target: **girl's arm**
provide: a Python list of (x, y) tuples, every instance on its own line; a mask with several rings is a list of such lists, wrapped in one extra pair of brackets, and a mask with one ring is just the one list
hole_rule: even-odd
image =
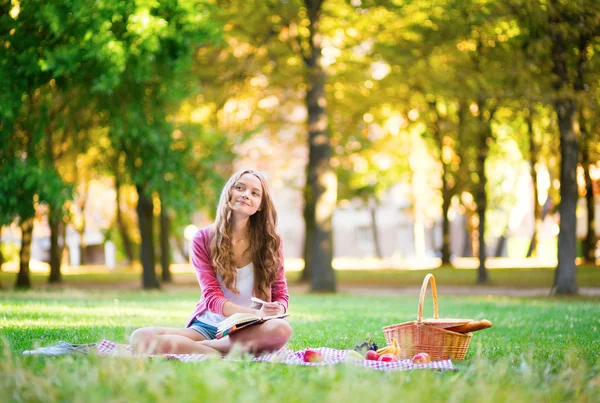
[(284, 261), (283, 246), (283, 242), (280, 238), (280, 247), (278, 253), (279, 259), (280, 257), (281, 266), (277, 273), (277, 277), (271, 286), (271, 300), (278, 303), (282, 305), (283, 313), (287, 312), (288, 308), (289, 296), (288, 294), (287, 283), (285, 275)]
[(228, 300), (227, 300), (223, 306), (222, 313), (226, 317), (238, 312), (243, 313), (248, 313), (255, 314), (262, 317), (262, 311), (260, 310), (250, 308), (241, 306), (234, 303)]
[(215, 273), (210, 256), (209, 247), (209, 237), (208, 230), (201, 230), (195, 236), (192, 243), (192, 263), (196, 270), (196, 275), (201, 288), (202, 296), (209, 310), (218, 314), (223, 314), (223, 307), (227, 301), (222, 292)]

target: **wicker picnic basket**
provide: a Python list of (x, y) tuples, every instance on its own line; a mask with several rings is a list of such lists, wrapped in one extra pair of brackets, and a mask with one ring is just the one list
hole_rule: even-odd
[[(393, 339), (396, 339), (401, 349), (400, 358), (411, 358), (419, 352), (425, 352), (429, 354), (432, 360), (440, 360), (447, 359), (462, 360), (465, 356), (473, 333), (463, 334), (443, 329), (444, 319), (439, 319), (437, 293), (435, 279), (432, 274), (427, 274), (423, 282), (420, 295), (417, 320), (383, 327), (387, 345), (391, 344)], [(434, 307), (434, 323), (443, 327), (434, 326), (423, 321), (423, 307), (427, 286), (431, 281), (431, 285)], [(453, 319), (448, 319), (447, 323), (455, 323), (461, 320)]]

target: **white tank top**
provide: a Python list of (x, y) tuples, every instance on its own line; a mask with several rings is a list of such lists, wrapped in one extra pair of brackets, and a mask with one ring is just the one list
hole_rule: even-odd
[[(237, 269), (236, 287), (239, 293), (237, 294), (226, 288), (222, 281), (222, 277), (217, 275), (218, 282), (225, 298), (235, 304), (246, 307), (257, 308), (256, 304), (250, 300), (253, 295), (254, 285), (254, 267), (252, 262), (244, 267)], [(197, 316), (197, 319), (204, 323), (216, 326), (225, 319), (225, 316), (217, 314), (209, 310), (207, 310)]]

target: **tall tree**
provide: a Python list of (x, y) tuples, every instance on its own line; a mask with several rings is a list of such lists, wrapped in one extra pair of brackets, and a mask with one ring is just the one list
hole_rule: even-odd
[[(331, 135), (327, 112), (326, 81), (327, 77), (322, 53), (324, 33), (321, 25), (326, 4), (322, 1), (308, 1), (299, 0), (287, 2), (272, 1), (262, 2), (227, 2), (232, 20), (228, 23), (233, 37), (232, 46), (237, 45), (232, 54), (237, 57), (247, 57), (244, 61), (249, 69), (240, 70), (233, 78), (250, 77), (258, 82), (276, 83), (289, 90), (293, 97), (301, 97), (307, 110), (307, 125), (308, 163), (306, 167), (306, 184), (304, 188), (305, 205), (304, 212), (306, 226), (305, 247), (305, 274), (311, 272), (312, 289), (316, 291), (335, 290), (335, 278), (332, 266), (333, 249), (331, 220), (336, 201), (337, 182), (334, 170), (328, 163), (331, 156)], [(327, 10), (327, 14), (335, 14), (335, 6), (347, 7), (343, 2), (338, 1)], [(255, 61), (265, 60), (262, 69), (256, 69)]]
[(332, 219), (337, 199), (337, 177), (330, 164), (331, 152), (331, 135), (329, 131), (325, 89), (326, 75), (323, 64), (321, 23), (323, 0), (305, 0), (309, 24), (308, 49), (308, 56), (304, 58), (307, 69), (306, 84), (307, 84), (306, 103), (308, 114), (308, 128), (309, 158), (307, 170), (307, 185), (305, 213), (305, 218), (312, 220), (307, 229), (312, 230), (310, 251), (311, 261), (305, 263), (311, 265), (312, 278), (310, 287), (314, 291), (335, 291), (336, 287), (335, 277), (332, 265), (333, 255), (333, 242)]
[[(598, 85), (600, 58), (589, 59), (589, 50), (595, 51), (593, 47), (587, 45), (585, 36), (580, 41), (577, 57), (575, 89), (584, 95), (579, 99), (578, 121), (581, 135), (580, 162), (583, 169), (585, 184), (586, 216), (586, 235), (582, 242), (582, 255), (584, 262), (595, 263), (598, 238), (596, 234), (596, 225), (597, 215), (595, 210), (596, 200), (594, 192), (594, 179), (591, 172), (595, 167), (595, 163), (600, 160), (600, 130), (598, 126), (598, 118), (600, 93)], [(600, 37), (600, 22), (595, 36)], [(596, 50), (600, 44), (600, 40), (595, 40)]]
[(558, 118), (560, 137), (561, 163), (560, 172), (560, 230), (558, 238), (558, 260), (552, 292), (558, 294), (577, 294), (576, 270), (575, 259), (577, 255), (576, 240), (576, 209), (578, 198), (576, 175), (578, 160), (578, 131), (575, 124), (581, 96), (585, 80), (586, 66), (595, 55), (590, 50), (600, 38), (600, 22), (597, 17), (600, 13), (600, 4), (592, 0), (583, 0), (575, 3), (553, 0), (545, 4), (516, 1), (511, 1), (513, 13), (518, 16), (522, 24), (522, 35), (533, 40), (534, 45), (529, 47), (530, 56), (537, 60), (543, 74), (552, 77), (552, 103)]
[[(401, 19), (391, 28), (403, 33), (396, 38), (397, 49), (407, 50), (390, 56), (389, 60), (400, 68), (399, 73), (405, 76), (405, 81), (422, 94), (424, 100), (417, 110), (430, 112), (424, 114), (428, 119), (428, 136), (432, 138), (433, 147), (442, 165), (441, 176), (442, 209), (445, 220), (443, 238), (448, 238), (447, 210), (451, 199), (459, 189), (455, 187), (460, 176), (474, 182), (473, 194), (477, 208), (479, 263), (478, 282), (487, 282), (486, 257), (486, 212), (488, 208), (486, 168), (490, 145), (494, 140), (493, 123), (495, 110), (499, 107), (501, 99), (512, 89), (510, 61), (511, 47), (507, 44), (513, 35), (510, 18), (499, 3), (485, 1), (449, 1), (442, 7), (431, 8), (430, 2), (411, 2), (402, 6), (388, 5)], [(437, 125), (443, 121), (435, 106), (437, 102), (451, 103), (450, 99), (459, 104), (465, 104), (466, 108), (453, 108), (457, 111), (468, 112), (475, 118), (470, 120), (468, 137), (458, 134), (468, 126), (461, 123), (465, 119), (454, 118), (458, 127), (454, 130), (441, 130)], [(474, 174), (465, 176), (457, 172), (462, 166)], [(449, 149), (454, 145), (452, 152), (461, 163), (451, 161)], [(478, 151), (474, 159), (469, 159), (470, 148)], [(444, 260), (449, 260), (447, 243), (444, 255)], [(458, 142), (460, 136), (465, 141)]]
[[(2, 228), (0, 226), (0, 274), (2, 271), (2, 266), (4, 265), (5, 261), (4, 255), (2, 249), (2, 241), (1, 232)], [(2, 287), (2, 283), (0, 280), (0, 290)]]
[(475, 193), (475, 198), (479, 220), (478, 235), (478, 255), (479, 261), (477, 279), (477, 283), (486, 283), (488, 280), (488, 274), (485, 263), (487, 254), (486, 249), (485, 235), (486, 221), (486, 212), (488, 205), (487, 183), (488, 183), (485, 170), (489, 152), (489, 146), (493, 138), (492, 124), (493, 112), (487, 108), (488, 100), (483, 96), (476, 102), (479, 127), (478, 135), (479, 141), (476, 172), (477, 178), (477, 187)]
[[(107, 115), (107, 122), (110, 127), (109, 136), (115, 151), (124, 155), (127, 173), (138, 193), (138, 220), (142, 240), (140, 254), (143, 268), (142, 283), (144, 288), (159, 288), (155, 270), (154, 234), (153, 217), (154, 212), (153, 193), (164, 190), (165, 177), (176, 178), (185, 175), (185, 171), (168, 169), (182, 157), (177, 149), (172, 148), (172, 134), (174, 129), (169, 117), (188, 93), (188, 80), (183, 78), (189, 74), (195, 48), (198, 43), (212, 40), (215, 34), (215, 28), (207, 17), (209, 9), (202, 1), (191, 0), (182, 2), (174, 1), (162, 2), (158, 5), (143, 2), (131, 3), (104, 3), (98, 12), (115, 22), (103, 34), (112, 38), (112, 46), (120, 49), (116, 58), (120, 67), (119, 74), (101, 83), (99, 90), (106, 95), (101, 106)], [(103, 52), (115, 53), (104, 47)]]
[(133, 249), (133, 242), (130, 235), (128, 226), (125, 221), (124, 214), (121, 205), (122, 200), (121, 195), (122, 190), (121, 186), (123, 182), (122, 177), (123, 174), (120, 161), (122, 154), (119, 152), (113, 159), (113, 170), (112, 170), (115, 181), (116, 207), (115, 218), (116, 222), (123, 246), (126, 257), (129, 264), (132, 264), (135, 259)]
[(594, 179), (592, 176), (592, 170), (597, 169), (596, 164), (600, 158), (600, 153), (599, 149), (600, 141), (600, 131), (597, 124), (598, 120), (597, 116), (600, 109), (595, 96), (589, 96), (587, 100), (582, 101), (589, 105), (582, 105), (580, 109), (579, 117), (579, 124), (582, 138), (581, 151), (581, 163), (583, 170), (585, 182), (585, 195), (587, 216), (586, 225), (586, 235), (582, 242), (582, 256), (585, 262), (594, 264), (596, 260), (596, 251), (598, 240), (596, 233), (596, 220), (598, 219), (596, 209), (596, 196), (594, 190)]
[(170, 270), (171, 258), (171, 251), (169, 242), (170, 228), (171, 226), (166, 204), (164, 199), (161, 197), (160, 226), (160, 237), (159, 235), (160, 243), (161, 271), (161, 280), (166, 283), (172, 282), (172, 275)]
[[(53, 232), (51, 239), (52, 251), (52, 280), (56, 279), (60, 261), (57, 251), (57, 224), (60, 220), (58, 211), (63, 209), (65, 184), (57, 170), (56, 151), (69, 145), (63, 141), (57, 146), (54, 136), (66, 127), (63, 117), (66, 106), (78, 97), (66, 97), (62, 100), (55, 95), (67, 95), (67, 89), (92, 87), (93, 80), (107, 71), (109, 62), (96, 57), (95, 45), (102, 44), (102, 38), (96, 35), (107, 22), (98, 17), (89, 1), (60, 1), (49, 3), (39, 1), (25, 2), (0, 1), (0, 37), (3, 44), (0, 54), (0, 62), (4, 70), (12, 73), (0, 77), (0, 102), (3, 112), (0, 127), (2, 150), (0, 156), (0, 166), (14, 168), (14, 178), (22, 176), (26, 184), (16, 186), (24, 189), (16, 195), (19, 203), (8, 202), (14, 208), (3, 210), (7, 217), (19, 218), (24, 231), (21, 267), (23, 274), (18, 277), (17, 286), (29, 286), (28, 276), (29, 234), (33, 224), (31, 220), (35, 201), (48, 203), (50, 212), (50, 221)], [(10, 195), (15, 189), (8, 178), (3, 178), (0, 184)]]
[(538, 184), (536, 166), (538, 162), (538, 151), (539, 147), (536, 142), (534, 127), (534, 120), (535, 110), (531, 103), (527, 111), (526, 119), (527, 129), (527, 136), (529, 147), (529, 153), (530, 175), (533, 187), (533, 202), (534, 224), (530, 244), (527, 251), (526, 257), (531, 257), (537, 248), (537, 242), (538, 230), (541, 220), (541, 206), (538, 200)]
[(440, 176), (441, 180), (442, 206), (442, 242), (440, 250), (441, 254), (441, 265), (451, 265), (450, 254), (450, 227), (449, 212), (452, 198), (454, 194), (452, 187), (449, 183), (451, 180), (451, 159), (444, 155), (444, 148), (449, 146), (445, 144), (443, 128), (442, 128), (446, 119), (440, 112), (437, 99), (428, 102), (430, 113), (433, 116), (430, 118), (431, 124), (431, 130), (438, 153), (438, 157), (441, 164), (441, 172)]

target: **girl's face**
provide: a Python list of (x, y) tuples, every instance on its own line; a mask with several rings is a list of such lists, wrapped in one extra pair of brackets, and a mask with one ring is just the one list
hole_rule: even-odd
[(249, 173), (246, 173), (234, 184), (231, 190), (230, 205), (233, 212), (240, 213), (247, 216), (250, 216), (256, 213), (261, 207), (262, 197), (263, 191), (261, 182), (258, 177)]

